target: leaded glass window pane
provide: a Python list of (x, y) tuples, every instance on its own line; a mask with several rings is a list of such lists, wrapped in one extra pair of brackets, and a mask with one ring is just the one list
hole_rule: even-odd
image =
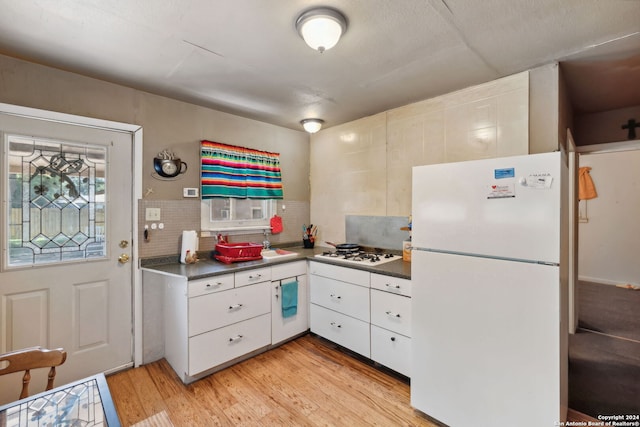
[(102, 258), (106, 256), (105, 228), (106, 172), (107, 148), (100, 146), (92, 146), (12, 135), (5, 138), (8, 146), (8, 204), (9, 266), (46, 264), (58, 262)]

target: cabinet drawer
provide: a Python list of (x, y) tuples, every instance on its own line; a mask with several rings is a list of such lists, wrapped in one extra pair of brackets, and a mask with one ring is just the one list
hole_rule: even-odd
[(271, 267), (267, 267), (265, 268), (261, 268), (244, 271), (239, 272), (235, 273), (235, 287), (240, 287), (256, 283), (267, 281), (271, 281)]
[(188, 282), (188, 296), (193, 297), (210, 293), (217, 292), (233, 288), (234, 286), (234, 274), (227, 274), (225, 275), (215, 276), (194, 280)]
[(307, 261), (298, 261), (282, 264), (274, 265), (271, 270), (271, 280), (275, 281), (287, 278), (304, 275), (307, 273)]
[(373, 325), (371, 327), (371, 359), (408, 377), (411, 377), (411, 339), (407, 337)]
[(395, 295), (390, 293), (372, 289), (371, 292), (371, 323), (384, 328), (406, 336), (411, 336), (411, 298), (399, 295)]
[(393, 293), (407, 296), (411, 297), (411, 282), (410, 280), (372, 273), (371, 276), (371, 287), (377, 289)]
[(189, 375), (194, 375), (223, 363), (270, 344), (270, 318), (269, 313), (261, 316), (250, 319), (213, 331), (193, 337), (189, 339)]
[(370, 315), (369, 289), (359, 286), (326, 278), (321, 276), (310, 276), (310, 302), (325, 307), (364, 321), (369, 323)]
[(370, 273), (365, 271), (316, 262), (309, 262), (309, 273), (313, 275), (321, 276), (367, 287), (370, 287)]
[(368, 323), (316, 305), (311, 303), (310, 308), (310, 327), (311, 331), (321, 336), (342, 346), (350, 349), (366, 357), (370, 358), (370, 352), (369, 325)]
[(190, 337), (199, 334), (266, 313), (270, 313), (270, 281), (254, 285), (200, 296), (189, 299), (189, 320), (188, 329)]

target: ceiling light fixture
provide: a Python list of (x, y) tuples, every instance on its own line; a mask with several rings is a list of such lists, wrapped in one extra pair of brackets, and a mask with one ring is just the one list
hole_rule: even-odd
[(318, 132), (321, 128), (324, 122), (323, 120), (314, 118), (309, 118), (311, 119), (305, 119), (300, 122), (305, 130), (309, 133), (314, 133)]
[(300, 35), (311, 48), (317, 50), (321, 53), (335, 46), (347, 28), (346, 18), (338, 11), (333, 8), (322, 7), (309, 10), (301, 14), (296, 21), (296, 28)]

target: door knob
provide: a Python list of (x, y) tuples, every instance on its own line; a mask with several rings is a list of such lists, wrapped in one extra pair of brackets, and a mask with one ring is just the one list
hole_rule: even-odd
[(118, 259), (119, 263), (124, 264), (128, 262), (130, 258), (131, 257), (127, 254), (124, 253), (120, 255)]

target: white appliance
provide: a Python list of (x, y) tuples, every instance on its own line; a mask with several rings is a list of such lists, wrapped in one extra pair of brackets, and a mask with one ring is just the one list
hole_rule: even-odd
[(340, 254), (334, 251), (327, 251), (321, 254), (316, 254), (315, 257), (322, 258), (327, 258), (335, 262), (358, 265), (362, 265), (371, 267), (402, 259), (402, 256), (391, 254), (390, 253), (376, 254), (360, 252), (353, 254)]
[(568, 169), (561, 153), (552, 153), (413, 167), (412, 250), (412, 354), (411, 403), (413, 407), (450, 426), (552, 426), (566, 419), (567, 393), (567, 286), (563, 254), (566, 250), (566, 186)]

